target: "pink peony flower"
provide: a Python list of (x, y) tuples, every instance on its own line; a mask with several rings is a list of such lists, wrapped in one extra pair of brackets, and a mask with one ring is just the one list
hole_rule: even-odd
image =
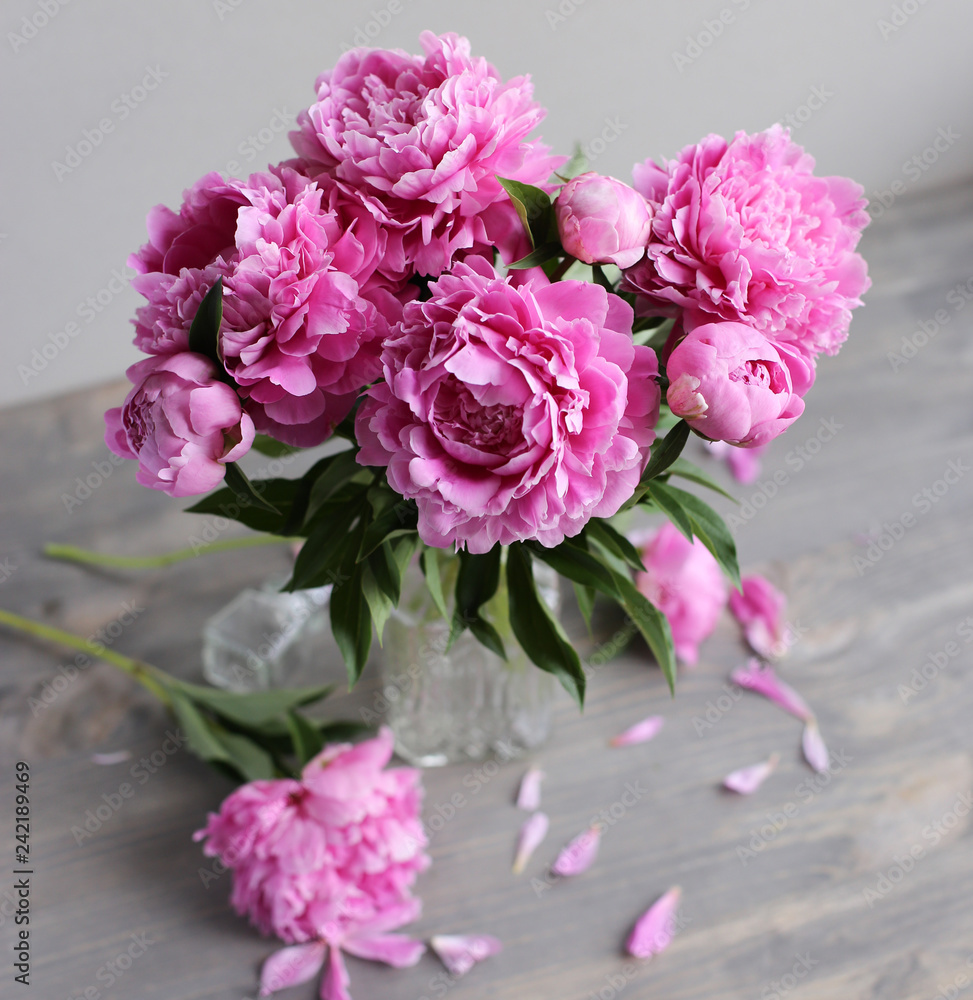
[(626, 274), (629, 285), (645, 296), (644, 305), (648, 313), (673, 314), (683, 309), (703, 313), (702, 322), (718, 319), (747, 323), (777, 342), (788, 343), (812, 358), (821, 352), (835, 354), (847, 335), (851, 309), (861, 304), (860, 297), (870, 286), (864, 259), (853, 251), (868, 220), (861, 186), (844, 177), (814, 177), (814, 160), (789, 138), (788, 131), (777, 125), (751, 136), (739, 131), (730, 143), (713, 134), (684, 149), (676, 159), (658, 166), (649, 160), (634, 169), (635, 188), (657, 207), (646, 257)]
[(783, 656), (787, 651), (785, 614), (786, 612), (786, 596), (758, 573), (741, 578), (742, 590), (735, 590), (730, 594), (729, 605), (731, 612), (743, 628), (748, 643), (755, 652), (768, 659), (777, 659)]
[(317, 101), (298, 115), (299, 130), (291, 133), (291, 140), (309, 173), (326, 172), (374, 199), (370, 204), (380, 206), (380, 221), (398, 232), (405, 260), (420, 274), (439, 275), (459, 250), (503, 244), (512, 224), (520, 230), (496, 175), (539, 186), (563, 160), (549, 155), (547, 147), (526, 138), (545, 113), (532, 98), (532, 87), (527, 76), (504, 82), (489, 62), (471, 56), (469, 41), (454, 34), (437, 36), (428, 31), (419, 36), (425, 56), (412, 56), (400, 50), (354, 49), (342, 55), (333, 69), (317, 78)]
[(691, 542), (670, 523), (665, 523), (641, 550), (646, 572), (636, 574), (635, 583), (640, 592), (665, 615), (669, 622), (677, 656), (688, 665), (698, 661), (698, 646), (713, 630), (727, 599), (727, 586), (715, 558), (698, 539)]
[(265, 963), (263, 995), (312, 977), (331, 951), (323, 996), (346, 997), (347, 978), (340, 951), (400, 966), (414, 964), (425, 949), (419, 942), (388, 932), (418, 917), (420, 902), (409, 895), (417, 875), (428, 866), (427, 843), (419, 815), (421, 795), (419, 771), (411, 768), (386, 768), (394, 749), (391, 731), (384, 727), (377, 737), (355, 745), (331, 744), (305, 766), (300, 780), (280, 779), (249, 782), (231, 794), (194, 839), (205, 839), (206, 855), (219, 857), (233, 872), (232, 905), (260, 929), (300, 948), (283, 949)]
[(631, 267), (643, 256), (651, 233), (651, 209), (644, 197), (632, 188), (614, 178), (590, 172), (579, 175), (566, 183), (557, 197), (555, 209), (562, 246), (569, 254), (586, 263), (612, 263), (621, 268)]
[(202, 355), (187, 353), (149, 358), (130, 367), (127, 374), (134, 386), (122, 406), (106, 412), (106, 444), (116, 455), (140, 461), (136, 479), (145, 486), (163, 491), (172, 496), (186, 496), (207, 492), (223, 481), (226, 462), (235, 461), (249, 450), (255, 437), (254, 426), (233, 389), (219, 381), (216, 366)]
[(648, 348), (632, 345), (630, 306), (597, 285), (576, 281), (549, 283), (542, 273), (516, 288), (483, 258), (469, 258), (430, 286), (431, 299), (407, 305), (402, 323), (391, 334), (383, 350), (385, 380), (371, 388), (356, 417), (360, 464), (385, 467), (392, 488), (418, 502), (420, 537), (433, 547), (464, 546), (471, 552), (484, 553), (495, 544), (535, 538), (548, 547), (578, 533), (592, 516), (609, 517), (632, 495), (646, 461), (658, 413), (655, 354)]
[(670, 380), (667, 401), (674, 414), (685, 418), (692, 428), (707, 438), (747, 447), (760, 447), (780, 434), (804, 412), (803, 395), (813, 382), (814, 369), (804, 357), (783, 344), (775, 345), (755, 329), (740, 323), (723, 322), (698, 326), (673, 348), (667, 363), (667, 374)]

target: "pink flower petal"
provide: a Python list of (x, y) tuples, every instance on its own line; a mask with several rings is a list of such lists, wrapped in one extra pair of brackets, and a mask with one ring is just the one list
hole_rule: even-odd
[(348, 989), (350, 981), (343, 957), (339, 948), (332, 945), (330, 949), (328, 966), (321, 983), (320, 994), (321, 1000), (352, 1000)]
[(518, 808), (531, 812), (535, 811), (539, 808), (541, 799), (540, 788), (545, 773), (536, 767), (530, 767), (524, 775), (520, 785), (516, 803)]
[(651, 716), (630, 727), (610, 740), (610, 745), (614, 747), (621, 747), (646, 742), (654, 738), (661, 729), (665, 721), (662, 716)]
[(729, 604), (731, 612), (743, 629), (747, 642), (757, 654), (767, 659), (777, 659), (785, 655), (787, 650), (785, 613), (787, 601), (786, 596), (759, 573), (741, 578), (741, 590), (733, 590), (730, 595)]
[(418, 963), (426, 949), (424, 944), (403, 934), (378, 934), (370, 936), (356, 936), (343, 939), (342, 948), (350, 954), (363, 959), (382, 962), (397, 968), (410, 967)]
[(280, 990), (306, 982), (315, 976), (323, 966), (327, 951), (327, 947), (323, 942), (315, 941), (283, 948), (269, 956), (264, 963), (261, 971), (260, 996), (267, 997)]
[(626, 943), (626, 951), (635, 958), (649, 958), (659, 953), (670, 945), (676, 931), (675, 916), (681, 897), (681, 888), (677, 886), (670, 889), (651, 906), (637, 921)]
[(742, 795), (748, 795), (756, 792), (769, 775), (776, 769), (780, 759), (780, 755), (774, 752), (768, 760), (763, 762), (736, 770), (727, 775), (723, 781), (723, 786), (730, 790)]
[(597, 855), (601, 832), (601, 827), (596, 825), (591, 827), (572, 840), (559, 854), (551, 868), (553, 874), (564, 877), (579, 875), (588, 869), (594, 861)]
[(502, 951), (502, 944), (497, 938), (487, 935), (438, 935), (430, 938), (430, 945), (451, 975), (458, 977), (465, 975), (475, 964)]
[(804, 699), (790, 686), (778, 678), (772, 667), (768, 665), (762, 666), (756, 658), (751, 658), (745, 668), (738, 668), (731, 673), (731, 679), (740, 686), (762, 695), (805, 722), (812, 718), (813, 714)]
[(520, 875), (533, 853), (546, 836), (549, 826), (548, 816), (542, 812), (536, 812), (525, 821), (521, 830), (512, 871)]
[(132, 754), (129, 750), (125, 749), (114, 752), (100, 753), (93, 753), (90, 758), (93, 764), (106, 766), (121, 763), (131, 759)]
[(802, 747), (805, 758), (815, 771), (819, 773), (827, 772), (830, 767), (830, 755), (819, 730), (816, 720), (812, 717), (806, 724), (802, 739)]

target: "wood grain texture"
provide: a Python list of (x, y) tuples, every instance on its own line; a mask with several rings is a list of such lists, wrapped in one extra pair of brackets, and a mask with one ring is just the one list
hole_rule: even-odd
[[(960, 185), (896, 207), (862, 241), (874, 283), (841, 356), (822, 361), (805, 417), (769, 451), (759, 483), (736, 490), (755, 510), (736, 530), (744, 568), (761, 568), (788, 592), (796, 640), (782, 671), (816, 709), (827, 745), (839, 755), (831, 776), (816, 777), (800, 758), (800, 724), (756, 696), (736, 692), (726, 679), (745, 653), (728, 617), (705, 646), (699, 668), (681, 675), (675, 700), (639, 645), (591, 673), (589, 702), (582, 716), (564, 698), (551, 742), (532, 757), (547, 772), (543, 803), (552, 831), (522, 877), (509, 874), (514, 842), (524, 815), (511, 805), (525, 760), (453, 767), (426, 772), (426, 808), (434, 866), (419, 882), (426, 909), (416, 934), (479, 932), (500, 936), (506, 949), (454, 984), (432, 956), (399, 973), (349, 958), (355, 1000), (614, 998), (920, 1000), (973, 978), (973, 863), (968, 798), (973, 792), (973, 630), (962, 630), (973, 609), (971, 498), (973, 494), (973, 302), (958, 309), (949, 291), (973, 277), (973, 188)], [(22, 994), (60, 1000), (88, 995), (143, 1000), (224, 1000), (254, 996), (259, 963), (273, 948), (227, 907), (228, 875), (203, 883), (212, 866), (190, 837), (230, 787), (180, 749), (152, 772), (132, 769), (163, 748), (171, 724), (151, 699), (105, 664), (88, 665), (69, 678), (73, 655), (3, 633), (0, 637), (0, 844), (11, 845), (13, 763), (29, 760), (34, 784), (33, 991)], [(181, 547), (202, 525), (176, 502), (137, 486), (131, 466), (118, 467), (71, 512), (63, 499), (107, 459), (100, 414), (123, 395), (118, 385), (0, 414), (0, 558), (14, 568), (0, 586), (0, 605), (90, 635), (130, 612), (113, 646), (186, 677), (198, 677), (201, 624), (239, 589), (285, 569), (288, 553), (272, 548), (221, 554), (154, 572), (107, 572), (46, 561), (38, 553), (45, 540), (134, 554)], [(676, 882), (683, 887), (685, 926), (667, 953), (647, 963), (629, 962), (619, 949), (637, 915)], [(603, 810), (609, 821), (596, 865), (582, 877), (555, 882), (544, 875), (556, 851)], [(741, 799), (718, 788), (724, 774), (777, 750), (783, 762), (756, 796)], [(607, 740), (634, 721), (657, 712), (668, 722), (649, 744), (612, 751)], [(80, 845), (71, 832), (125, 781), (135, 793)], [(941, 308), (949, 321), (897, 371), (887, 357)], [(3, 904), (11, 877), (0, 886), (1, 995), (16, 995), (9, 964), (14, 927)], [(108, 964), (130, 946), (132, 933), (147, 935), (148, 947), (109, 989)], [(911, 698), (902, 686), (952, 641), (956, 649)], [(130, 748), (133, 759), (110, 767), (91, 764), (91, 752)], [(869, 542), (889, 529), (902, 537), (863, 568)], [(342, 711), (373, 702), (378, 690), (372, 668), (362, 688)], [(938, 497), (936, 484), (951, 462), (966, 471)], [(340, 679), (343, 669), (332, 652), (321, 671)], [(299, 1000), (317, 995), (310, 983), (282, 995)], [(896, 866), (915, 846), (917, 855), (900, 879)], [(927, 511), (914, 499), (924, 488), (934, 492)], [(600, 627), (607, 637), (622, 623), (606, 618)], [(915, 519), (899, 533), (904, 511)], [(787, 481), (768, 489), (778, 470)]]

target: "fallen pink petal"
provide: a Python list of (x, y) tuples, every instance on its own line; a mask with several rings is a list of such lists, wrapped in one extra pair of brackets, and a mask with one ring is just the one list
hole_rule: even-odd
[(565, 877), (576, 876), (586, 871), (593, 863), (597, 855), (600, 840), (601, 830), (600, 826), (592, 826), (571, 841), (559, 854), (551, 867), (551, 872), (558, 876)]
[(524, 869), (530, 858), (536, 849), (544, 839), (548, 831), (549, 823), (547, 815), (542, 812), (536, 812), (526, 820), (521, 830), (512, 870), (516, 874), (520, 874)]
[(92, 754), (90, 759), (95, 765), (108, 766), (124, 762), (132, 758), (130, 750), (124, 749), (113, 752), (97, 753)]
[(668, 947), (675, 935), (676, 929), (675, 915), (681, 899), (681, 888), (677, 886), (670, 889), (651, 906), (637, 921), (626, 943), (626, 951), (635, 958), (650, 958)]
[(741, 590), (733, 590), (728, 598), (731, 612), (743, 629), (747, 642), (758, 655), (768, 659), (780, 659), (786, 652), (786, 596), (760, 574), (742, 577)]
[(622, 747), (646, 742), (654, 738), (662, 728), (665, 721), (662, 716), (651, 716), (630, 727), (610, 740), (610, 745), (614, 747)]
[(816, 720), (812, 718), (806, 724), (802, 739), (802, 746), (804, 757), (814, 770), (819, 773), (827, 772), (830, 767), (830, 755), (819, 730)]
[(778, 765), (780, 758), (779, 754), (774, 753), (768, 760), (733, 771), (723, 779), (723, 787), (742, 795), (749, 795), (755, 793)]
[(488, 935), (438, 935), (430, 938), (430, 945), (451, 975), (458, 977), (465, 975), (475, 964), (502, 951), (502, 943), (495, 937)]
[(773, 668), (768, 665), (762, 666), (756, 658), (751, 658), (745, 667), (738, 668), (731, 673), (731, 679), (741, 687), (762, 695), (805, 722), (813, 718), (813, 713), (802, 697), (790, 686), (778, 678)]
[(327, 945), (321, 940), (282, 948), (267, 958), (261, 969), (260, 996), (267, 997), (281, 990), (309, 981), (319, 972), (323, 965), (327, 954)]
[(534, 812), (539, 808), (541, 800), (541, 784), (545, 776), (543, 771), (535, 767), (531, 767), (525, 773), (521, 781), (516, 802), (517, 807), (529, 812)]

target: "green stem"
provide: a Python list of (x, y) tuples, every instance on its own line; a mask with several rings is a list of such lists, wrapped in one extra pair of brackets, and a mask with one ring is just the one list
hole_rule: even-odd
[(33, 620), (0, 608), (0, 623), (18, 631), (84, 652), (90, 656), (112, 664), (139, 682), (167, 706), (171, 703), (165, 686), (170, 677), (164, 671), (87, 640), (77, 635)]
[(203, 554), (294, 541), (300, 539), (291, 539), (273, 535), (261, 534), (234, 539), (226, 539), (191, 548), (182, 549), (156, 556), (123, 556), (97, 552), (70, 545), (49, 544), (44, 547), (43, 553), (50, 557), (82, 563), (125, 569), (144, 569), (165, 567)]
[(576, 261), (576, 258), (568, 254), (561, 263), (557, 267), (551, 275), (550, 281), (555, 282), (561, 279), (564, 275)]

